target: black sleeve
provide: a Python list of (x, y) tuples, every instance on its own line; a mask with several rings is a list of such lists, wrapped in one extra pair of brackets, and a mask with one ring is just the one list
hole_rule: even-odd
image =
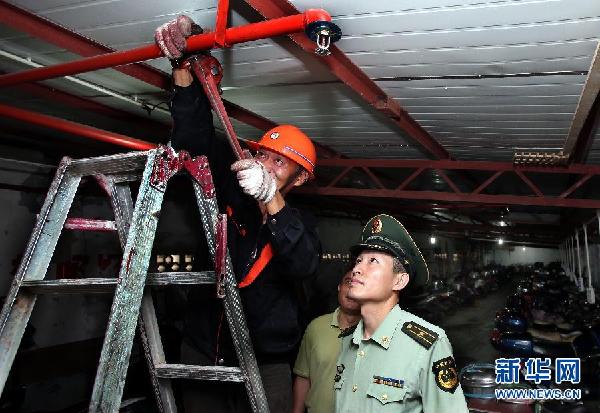
[(216, 138), (210, 102), (198, 80), (195, 77), (193, 83), (187, 87), (175, 86), (170, 108), (173, 121), (173, 126), (171, 138), (171, 146), (176, 150), (186, 150), (193, 156), (203, 155), (207, 156), (218, 192), (226, 192), (232, 184), (232, 175), (229, 169), (234, 160), (233, 152), (225, 140)]
[(271, 242), (275, 251), (279, 265), (282, 265), (286, 270), (281, 272), (290, 278), (301, 279), (309, 277), (315, 274), (320, 261), (321, 249), (320, 241), (316, 231), (316, 224), (308, 217), (303, 215), (297, 210), (291, 207), (286, 204), (277, 214), (268, 216), (267, 224), (271, 233)]
[(175, 86), (174, 95), (171, 101), (171, 113), (173, 120), (173, 127), (171, 139), (171, 145), (176, 150), (186, 149), (192, 156), (205, 155), (211, 158), (213, 154), (213, 148), (215, 133), (210, 103), (198, 81), (195, 80), (190, 86), (186, 87)]

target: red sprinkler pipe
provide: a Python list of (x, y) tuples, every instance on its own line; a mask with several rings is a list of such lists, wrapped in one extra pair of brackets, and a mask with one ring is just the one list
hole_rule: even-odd
[(72, 134), (129, 148), (139, 150), (147, 150), (157, 148), (156, 144), (100, 129), (53, 117), (36, 113), (5, 105), (0, 104), (0, 116), (16, 119), (25, 122)]
[[(95, 56), (57, 65), (38, 68), (0, 76), (0, 87), (4, 87), (24, 83), (71, 75), (101, 69), (159, 58), (163, 55), (157, 45), (151, 44), (137, 48)], [(278, 36), (291, 34), (303, 31), (308, 24), (318, 21), (331, 21), (331, 16), (323, 9), (309, 9), (303, 13), (237, 27), (225, 29), (225, 44), (229, 45)], [(217, 35), (215, 31), (193, 36), (187, 39), (186, 52), (194, 52), (210, 49), (217, 45)]]

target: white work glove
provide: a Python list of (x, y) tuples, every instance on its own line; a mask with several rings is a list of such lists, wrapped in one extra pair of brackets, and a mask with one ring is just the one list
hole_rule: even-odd
[(186, 47), (186, 38), (194, 34), (200, 34), (203, 32), (202, 28), (198, 25), (189, 17), (185, 15), (181, 15), (176, 18), (158, 27), (155, 31), (155, 41), (165, 56), (170, 59), (176, 59), (181, 58)]
[(231, 170), (237, 173), (238, 180), (243, 192), (253, 197), (258, 201), (265, 203), (269, 202), (274, 196), (277, 189), (276, 181), (262, 164), (258, 161), (254, 159), (239, 160), (232, 164)]

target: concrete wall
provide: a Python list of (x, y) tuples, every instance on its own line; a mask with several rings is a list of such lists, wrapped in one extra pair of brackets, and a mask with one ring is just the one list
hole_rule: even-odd
[(536, 262), (542, 262), (545, 264), (555, 261), (560, 261), (559, 249), (525, 247), (517, 245), (509, 245), (495, 245), (484, 257), (486, 263), (493, 262), (503, 265), (522, 264), (532, 264)]

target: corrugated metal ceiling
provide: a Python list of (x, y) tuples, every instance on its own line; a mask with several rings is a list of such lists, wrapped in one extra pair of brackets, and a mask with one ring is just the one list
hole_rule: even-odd
[[(499, 1), (468, 1), (450, 0), (357, 2), (341, 0), (327, 1), (292, 1), (299, 10), (317, 7), (326, 8), (345, 34), (337, 45), (384, 90), (401, 104), (455, 159), (510, 161), (515, 150), (561, 150), (583, 87), (600, 32), (600, 2), (587, 0)], [(214, 52), (225, 68), (224, 97), (274, 121), (297, 124), (319, 141), (350, 157), (424, 158), (424, 153), (393, 124), (366, 104), (317, 62), (318, 57), (306, 54), (286, 39), (253, 42)], [(54, 0), (50, 1), (19, 0), (10, 2), (117, 49), (126, 49), (150, 42), (155, 27), (181, 13), (188, 14), (205, 27), (214, 27), (216, 1), (186, 1), (152, 2), (137, 0), (91, 1)], [(0, 30), (0, 48), (44, 65), (76, 59), (74, 55), (3, 26)], [(78, 76), (128, 95), (135, 95), (156, 104), (165, 98), (159, 90), (110, 69)], [(233, 2), (230, 26), (262, 19), (244, 4)], [(53, 81), (61, 88), (133, 111), (140, 110), (80, 87), (66, 86), (65, 81)], [(2, 58), (0, 69), (10, 72), (25, 67)], [(596, 138), (588, 162), (600, 163), (600, 148)], [(241, 136), (256, 137), (259, 131), (237, 123)], [(158, 59), (150, 64), (167, 71), (167, 59)], [(19, 105), (18, 99), (11, 95), (10, 102)], [(2, 93), (2, 102), (10, 100)], [(153, 114), (164, 121), (163, 115)]]

